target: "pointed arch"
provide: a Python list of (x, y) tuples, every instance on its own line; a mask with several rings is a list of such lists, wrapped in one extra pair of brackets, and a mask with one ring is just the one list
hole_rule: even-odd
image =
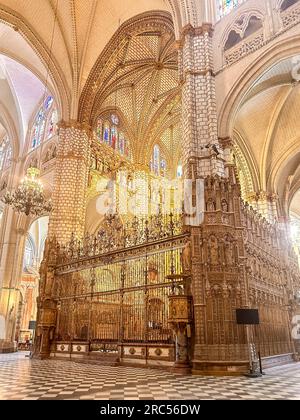
[(281, 60), (300, 54), (300, 35), (297, 35), (278, 42), (268, 49), (261, 55), (260, 60), (254, 62), (248, 67), (245, 70), (237, 80), (225, 99), (220, 109), (218, 121), (218, 128), (220, 137), (232, 137), (235, 121), (241, 105), (255, 83), (264, 73)]
[(55, 94), (59, 106), (62, 111), (63, 118), (68, 120), (70, 112), (70, 93), (67, 87), (67, 82), (59, 65), (51, 53), (48, 47), (41, 39), (34, 30), (24, 18), (16, 12), (3, 5), (0, 5), (0, 22), (1, 22), (11, 27), (21, 35), (39, 58), (41, 61), (45, 69), (49, 69), (49, 75), (52, 81), (55, 90)]

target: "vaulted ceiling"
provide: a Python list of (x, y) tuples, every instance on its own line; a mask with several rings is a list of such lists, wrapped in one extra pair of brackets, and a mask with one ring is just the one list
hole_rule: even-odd
[(266, 191), (279, 194), (280, 198), (288, 204), (299, 187), (300, 177), (299, 167), (300, 163), (300, 123), (299, 115), (300, 99), (300, 83), (296, 80), (298, 78), (294, 59), (291, 57), (280, 62), (266, 72), (259, 78), (245, 97), (238, 114), (235, 125), (235, 140), (240, 144), (252, 173), (256, 187), (260, 191)]
[[(122, 118), (128, 136), (131, 141), (135, 159), (141, 163), (146, 163), (153, 145), (163, 136), (167, 137), (169, 126), (177, 126), (180, 118), (180, 92), (178, 74), (177, 52), (175, 48), (175, 40), (173, 27), (168, 15), (154, 15), (144, 15), (131, 25), (120, 28), (120, 30), (108, 45), (94, 67), (83, 95), (83, 100), (80, 106), (80, 119), (94, 125), (98, 116), (109, 110), (116, 110)], [(170, 146), (170, 142), (162, 147), (166, 149)], [(166, 154), (172, 154), (171, 150), (166, 150)]]
[[(28, 27), (32, 28), (34, 34), (38, 34), (40, 47), (45, 49), (45, 62), (47, 63), (47, 51), (52, 47), (52, 59), (56, 66), (69, 97), (72, 89), (77, 90), (79, 95), (86, 82), (90, 72), (96, 60), (120, 25), (132, 17), (144, 12), (152, 10), (171, 11), (169, 1), (161, 0), (87, 0), (2, 0), (0, 7), (0, 19), (5, 17), (12, 21), (19, 17)], [(24, 50), (24, 58), (28, 63), (28, 46)], [(55, 16), (57, 14), (53, 42), (52, 39)], [(35, 43), (36, 39), (33, 35), (29, 42)], [(16, 28), (22, 31), (20, 22), (20, 29), (16, 23)]]

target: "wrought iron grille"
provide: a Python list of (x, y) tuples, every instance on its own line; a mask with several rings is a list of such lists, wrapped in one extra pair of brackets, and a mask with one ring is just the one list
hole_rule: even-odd
[[(108, 351), (115, 351), (119, 343), (154, 343), (169, 344), (173, 342), (173, 338), (169, 323), (169, 311), (168, 297), (174, 288), (181, 288), (183, 282), (182, 276), (181, 252), (184, 245), (184, 238), (171, 242), (171, 247), (157, 245), (155, 250), (145, 249), (142, 255), (136, 256), (101, 266), (56, 276), (55, 292), (58, 303), (58, 318), (56, 336), (56, 341), (89, 341), (92, 350), (97, 350), (100, 346)], [(174, 274), (175, 280), (170, 280), (170, 274)]]
[(182, 215), (165, 215), (159, 214), (146, 218), (140, 218), (136, 217), (125, 223), (121, 219), (118, 215), (106, 216), (98, 233), (94, 236), (87, 234), (83, 239), (79, 240), (73, 234), (70, 242), (66, 245), (60, 248), (57, 253), (57, 265), (69, 264), (79, 260), (110, 253), (110, 252), (122, 249), (127, 249), (141, 245), (169, 239), (182, 234), (183, 230), (183, 220)]

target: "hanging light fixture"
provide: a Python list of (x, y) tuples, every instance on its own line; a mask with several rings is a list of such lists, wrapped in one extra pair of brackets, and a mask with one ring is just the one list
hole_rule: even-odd
[(27, 172), (27, 176), (23, 179), (17, 189), (13, 193), (7, 192), (2, 200), (4, 203), (14, 208), (17, 212), (21, 213), (25, 213), (26, 216), (32, 215), (33, 216), (40, 216), (46, 213), (51, 212), (52, 208), (51, 200), (46, 200), (44, 193), (43, 186), (41, 182), (37, 179), (39, 175), (39, 170), (36, 168), (29, 168)]
[[(35, 167), (31, 167), (27, 170), (27, 174), (15, 191), (6, 193), (2, 199), (2, 202), (12, 207), (16, 212), (23, 213), (27, 216), (41, 216), (51, 212), (52, 210), (52, 205), (51, 200), (47, 200), (44, 193), (44, 189), (42, 184), (38, 178), (40, 174), (40, 170)], [(48, 95), (48, 90), (47, 90), (50, 68), (50, 63), (52, 55), (53, 46), (57, 16), (59, 0), (56, 0), (56, 5), (55, 9), (50, 48), (45, 83), (45, 88), (43, 100), (43, 104), (44, 104)]]

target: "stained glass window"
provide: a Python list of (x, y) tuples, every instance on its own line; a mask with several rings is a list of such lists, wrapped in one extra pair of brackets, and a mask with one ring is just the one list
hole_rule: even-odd
[(119, 135), (118, 149), (120, 154), (123, 155), (125, 154), (125, 138), (123, 132), (120, 132)]
[(52, 96), (48, 96), (46, 100), (44, 101), (43, 105), (39, 110), (37, 114), (33, 125), (32, 132), (31, 145), (32, 149), (37, 148), (41, 144), (45, 137), (46, 140), (51, 138), (55, 133), (56, 126), (58, 121), (58, 113), (56, 107), (54, 107), (54, 99)]
[(7, 136), (6, 137), (5, 136), (0, 144), (0, 171), (7, 168), (10, 165), (12, 156), (12, 148), (9, 140)]
[(99, 118), (97, 122), (96, 131), (96, 137), (98, 141), (102, 141), (102, 134), (103, 126), (103, 122), (101, 118)]
[(108, 123), (106, 122), (104, 125), (103, 135), (103, 139), (104, 143), (105, 143), (109, 144), (110, 140), (110, 127)]
[(161, 171), (161, 175), (164, 177), (166, 176), (167, 164), (165, 159), (161, 159), (160, 166)]
[(119, 119), (117, 115), (113, 114), (112, 113), (111, 120), (114, 125), (119, 125)]
[(119, 154), (130, 158), (130, 152), (129, 143), (123, 131), (121, 131), (121, 125), (118, 115), (112, 114), (108, 119), (104, 121), (101, 117), (98, 118), (94, 132), (94, 138), (98, 141), (107, 144), (119, 153)]
[(220, 18), (226, 15), (232, 11), (238, 4), (243, 2), (243, 0), (217, 0), (218, 13), (218, 17)]
[(159, 145), (155, 145), (153, 149), (153, 155), (150, 161), (150, 170), (157, 176), (161, 176), (165, 177), (167, 173), (167, 164), (166, 159), (162, 156)]
[(46, 111), (50, 109), (52, 105), (54, 100), (52, 96), (49, 96), (46, 100), (44, 106), (44, 107)]
[(44, 132), (45, 126), (45, 113), (43, 109), (44, 108), (41, 108), (38, 113), (36, 117), (35, 122), (33, 128), (32, 147), (32, 149), (34, 149), (40, 145), (41, 143)]
[(111, 132), (110, 146), (115, 150), (116, 148), (117, 143), (118, 131), (116, 127), (112, 127)]
[(58, 113), (56, 108), (55, 107), (51, 113), (51, 115), (48, 124), (48, 134), (47, 138), (49, 139), (54, 135), (55, 135), (56, 126), (58, 122)]

